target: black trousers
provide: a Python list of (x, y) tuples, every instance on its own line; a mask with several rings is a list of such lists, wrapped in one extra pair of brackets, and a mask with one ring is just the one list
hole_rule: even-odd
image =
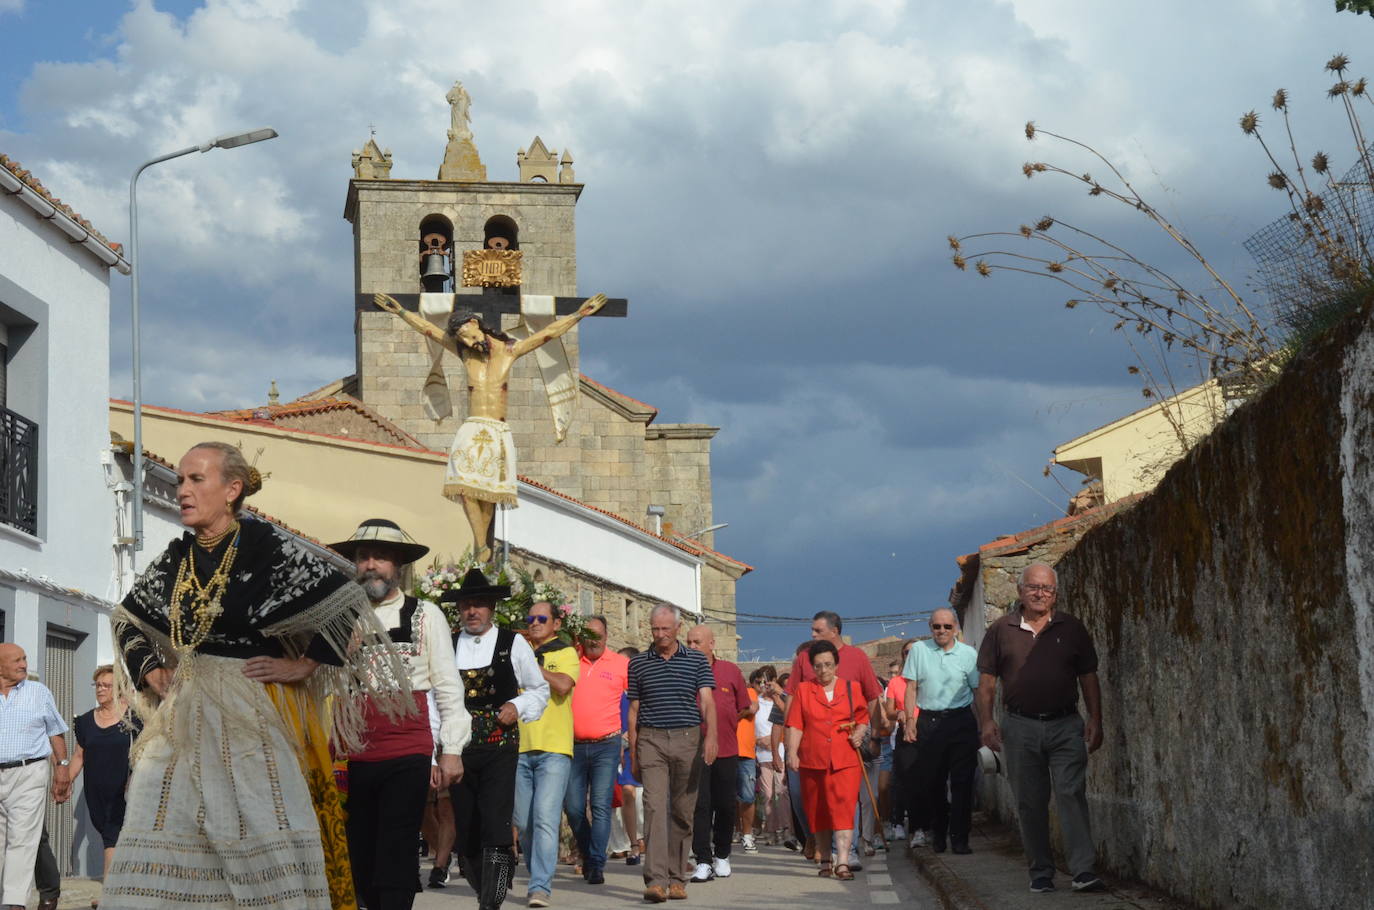
[(50, 845), (46, 825), (44, 825), (35, 862), (35, 888), (37, 889), (40, 901), (50, 901), (55, 903), (60, 896), (61, 890), (61, 877), (55, 856)]
[[(979, 743), (977, 722), (970, 708), (952, 714), (935, 716), (923, 711), (917, 720), (918, 753), (916, 778), (932, 815), (930, 826), (937, 841), (947, 837), (955, 844), (967, 843), (971, 824), (972, 790)], [(949, 795), (946, 799), (947, 783)]]
[(466, 857), (480, 858), (484, 847), (511, 847), (513, 843), (514, 790), (518, 760), (518, 747), (478, 747), (465, 750), (463, 756), (464, 777), (450, 789), (454, 817), (458, 833), (454, 851)]
[(930, 827), (930, 814), (928, 802), (920, 785), (917, 767), (922, 744), (906, 742), (900, 731), (894, 748), (892, 773), (894, 792), (891, 811), (893, 824), (905, 821), (909, 833)]
[(692, 849), (698, 863), (710, 863), (713, 858), (727, 859), (730, 855), (732, 838), (738, 812), (738, 756), (718, 757), (709, 767), (698, 759), (698, 791), (693, 823)]
[(421, 825), (430, 779), (431, 760), (427, 753), (378, 761), (350, 761), (348, 808), (346, 830), (355, 888), (369, 910), (410, 910), (419, 887), (414, 841)]

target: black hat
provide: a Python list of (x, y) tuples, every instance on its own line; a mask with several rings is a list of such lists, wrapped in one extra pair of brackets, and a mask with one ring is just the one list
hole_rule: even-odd
[(386, 519), (374, 518), (362, 522), (349, 539), (328, 545), (334, 550), (349, 559), (355, 559), (357, 548), (363, 544), (393, 549), (399, 556), (399, 562), (403, 565), (411, 563), (421, 558), (429, 552), (429, 548), (417, 542), (394, 522)]
[(492, 585), (480, 568), (474, 567), (467, 572), (458, 588), (445, 591), (439, 599), (443, 602), (463, 602), (476, 599), (504, 600), (510, 596), (512, 588), (508, 585)]

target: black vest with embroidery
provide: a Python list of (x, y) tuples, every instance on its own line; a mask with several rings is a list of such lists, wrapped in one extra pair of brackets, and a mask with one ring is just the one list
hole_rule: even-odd
[[(419, 607), (419, 600), (412, 596), (405, 596), (399, 615), (398, 627), (387, 630), (388, 634), (394, 644), (401, 645), (418, 645), (423, 637), (416, 634), (415, 617)], [(403, 649), (409, 654), (416, 649)]]
[(487, 666), (458, 670), (464, 690), (465, 705), (472, 719), (472, 738), (467, 748), (506, 748), (518, 750), (519, 744), (518, 723), (506, 728), (498, 722), (497, 715), (502, 705), (513, 700), (520, 693), (512, 658), (513, 644), (516, 634), (513, 630), (503, 628), (498, 630), (491, 662)]

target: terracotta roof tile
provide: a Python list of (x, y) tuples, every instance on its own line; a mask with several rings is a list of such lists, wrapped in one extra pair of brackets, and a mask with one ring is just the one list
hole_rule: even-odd
[(311, 415), (340, 410), (348, 410), (358, 413), (395, 438), (396, 443), (408, 446), (423, 447), (420, 441), (360, 401), (347, 397), (330, 397), (315, 399), (296, 400), (282, 404), (263, 405), (251, 408), (207, 412), (205, 413), (238, 421), (257, 421), (265, 419), (269, 422), (284, 417)]
[[(994, 555), (1026, 549), (1058, 533), (1066, 533), (1079, 526), (1094, 524), (1107, 519), (1119, 511), (1143, 498), (1147, 493), (1142, 492), (1066, 517), (1015, 534), (1002, 537), (982, 545), (979, 549), (979, 555)], [(968, 557), (960, 557), (960, 566)]]
[[(185, 415), (191, 417), (224, 421), (229, 424), (255, 423), (272, 426), (280, 432), (332, 439), (382, 448), (391, 448), (442, 456), (447, 453), (418, 446), (401, 446), (289, 427), (276, 426), (264, 421), (251, 421), (226, 416), (222, 413), (189, 411), (161, 406), (145, 405), (143, 410)], [(753, 571), (755, 567), (715, 550), (680, 539), (669, 538), (656, 534), (617, 514), (586, 503), (523, 475), (519, 475), (520, 480), (566, 500), (610, 517), (641, 533), (665, 542), (694, 555), (711, 555), (744, 568), (746, 572)], [(111, 398), (112, 403), (126, 405), (132, 404), (126, 400)]]
[(25, 169), (14, 159), (0, 152), (0, 166), (2, 166), (25, 185), (91, 233), (93, 237), (117, 255), (124, 256), (122, 245), (110, 241), (87, 220), (59, 198), (53, 195), (33, 173)]

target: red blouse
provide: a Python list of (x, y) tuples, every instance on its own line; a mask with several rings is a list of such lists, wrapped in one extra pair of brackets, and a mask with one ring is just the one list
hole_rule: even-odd
[(802, 730), (798, 755), (800, 768), (816, 770), (835, 770), (857, 766), (859, 762), (858, 752), (848, 740), (853, 727), (839, 728), (843, 724), (868, 725), (869, 713), (860, 685), (843, 679), (836, 679), (833, 701), (828, 701), (823, 688), (819, 683), (808, 681), (801, 683), (788, 709), (786, 727)]

